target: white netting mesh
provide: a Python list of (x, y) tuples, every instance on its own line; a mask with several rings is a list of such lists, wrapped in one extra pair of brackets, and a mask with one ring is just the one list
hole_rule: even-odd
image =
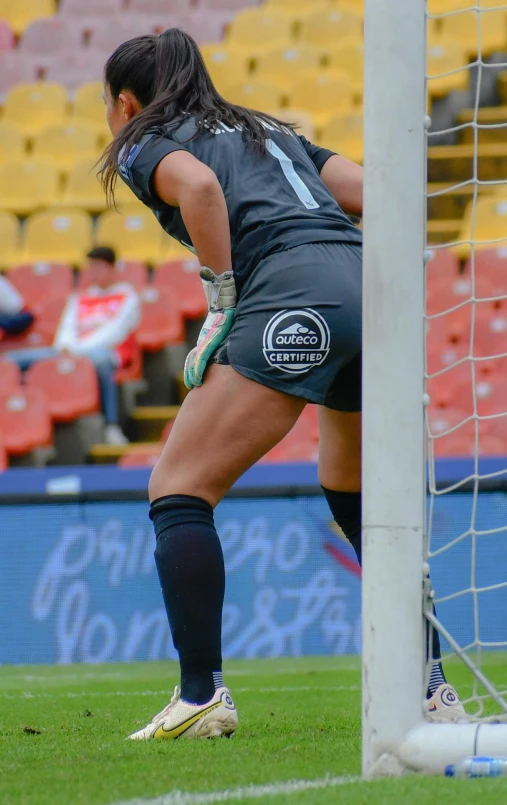
[(460, 692), (469, 701), (468, 710), (480, 717), (503, 711), (502, 696), (507, 694), (507, 622), (507, 497), (502, 488), (507, 489), (507, 3), (501, 0), (428, 0), (428, 106), (431, 123), (428, 133), (428, 255), (426, 287), (426, 385), (429, 398), (427, 413), (429, 492), (427, 549), (436, 595), (437, 616), (469, 659), (484, 673), (499, 695), (471, 676)]

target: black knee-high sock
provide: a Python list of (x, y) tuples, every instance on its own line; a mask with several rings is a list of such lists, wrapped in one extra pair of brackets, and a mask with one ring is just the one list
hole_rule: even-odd
[(150, 517), (153, 521), (157, 540), (155, 554), (155, 559), (174, 645), (179, 655), (181, 670), (181, 696), (186, 701), (198, 704), (206, 703), (213, 697), (216, 687), (223, 683), (221, 675), (222, 664), (221, 643), (222, 612), (225, 584), (224, 560), (221, 545), (215, 528), (212, 507), (200, 498), (184, 495), (169, 495), (156, 500), (151, 504)]
[[(361, 534), (361, 492), (338, 492), (322, 487), (327, 501), (336, 522), (340, 527), (355, 551), (359, 564), (362, 565)], [(431, 630), (431, 652), (430, 654), (429, 637), (430, 628), (428, 626), (426, 642), (426, 657), (434, 660), (432, 667), (427, 695), (429, 699), (439, 686), (446, 682), (445, 676), (440, 662), (441, 652), (439, 634), (435, 629)]]

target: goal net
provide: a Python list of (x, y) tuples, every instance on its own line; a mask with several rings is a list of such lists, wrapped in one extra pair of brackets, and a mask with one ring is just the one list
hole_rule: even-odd
[[(427, 595), (425, 605), (434, 628), (438, 628), (448, 653), (444, 664), (450, 682), (455, 682), (469, 714), (475, 718), (491, 716), (507, 718), (507, 622), (507, 499), (504, 494), (507, 475), (507, 5), (504, 0), (428, 0), (427, 39), (428, 152), (426, 302), (426, 369), (429, 494), (425, 549), (434, 585), (434, 601)], [(453, 662), (457, 655), (471, 672), (466, 675)], [(437, 620), (432, 616), (432, 603), (437, 606)]]
[[(507, 0), (365, 0), (365, 101), (363, 492), (363, 766), (364, 774), (443, 773), (445, 766), (471, 755), (507, 755), (507, 496), (507, 268)], [(456, 687), (470, 717), (466, 723), (430, 724), (424, 717), (423, 703), (433, 664), (426, 656), (426, 639), (433, 629), (439, 631), (446, 677)]]

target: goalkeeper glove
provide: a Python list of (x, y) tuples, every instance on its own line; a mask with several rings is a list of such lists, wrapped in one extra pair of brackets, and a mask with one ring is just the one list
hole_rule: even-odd
[(208, 314), (198, 337), (197, 345), (187, 356), (184, 369), (184, 384), (189, 389), (203, 384), (203, 377), (208, 361), (217, 348), (222, 344), (230, 331), (234, 319), (237, 297), (234, 275), (232, 271), (227, 271), (218, 276), (210, 269), (202, 266), (200, 274), (204, 290), (208, 303)]

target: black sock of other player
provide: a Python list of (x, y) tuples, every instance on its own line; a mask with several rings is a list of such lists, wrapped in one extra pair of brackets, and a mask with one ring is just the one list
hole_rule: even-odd
[[(327, 501), (335, 520), (353, 547), (360, 565), (362, 564), (361, 538), (361, 492), (338, 492), (322, 487)], [(427, 694), (427, 698), (431, 697), (440, 685), (447, 682), (440, 662), (441, 652), (439, 635), (437, 631), (433, 629), (431, 639), (431, 653), (429, 643), (429, 638), (430, 629), (428, 625), (426, 643), (426, 657), (435, 660), (432, 665), (430, 679)]]
[(212, 507), (203, 499), (186, 495), (168, 495), (155, 500), (151, 505), (150, 514), (156, 533), (155, 559), (174, 645), (179, 655), (181, 670), (181, 696), (184, 701), (203, 705), (212, 698), (217, 687), (223, 685), (221, 647), (222, 610), (225, 586), (224, 560), (220, 541), (215, 528)]

